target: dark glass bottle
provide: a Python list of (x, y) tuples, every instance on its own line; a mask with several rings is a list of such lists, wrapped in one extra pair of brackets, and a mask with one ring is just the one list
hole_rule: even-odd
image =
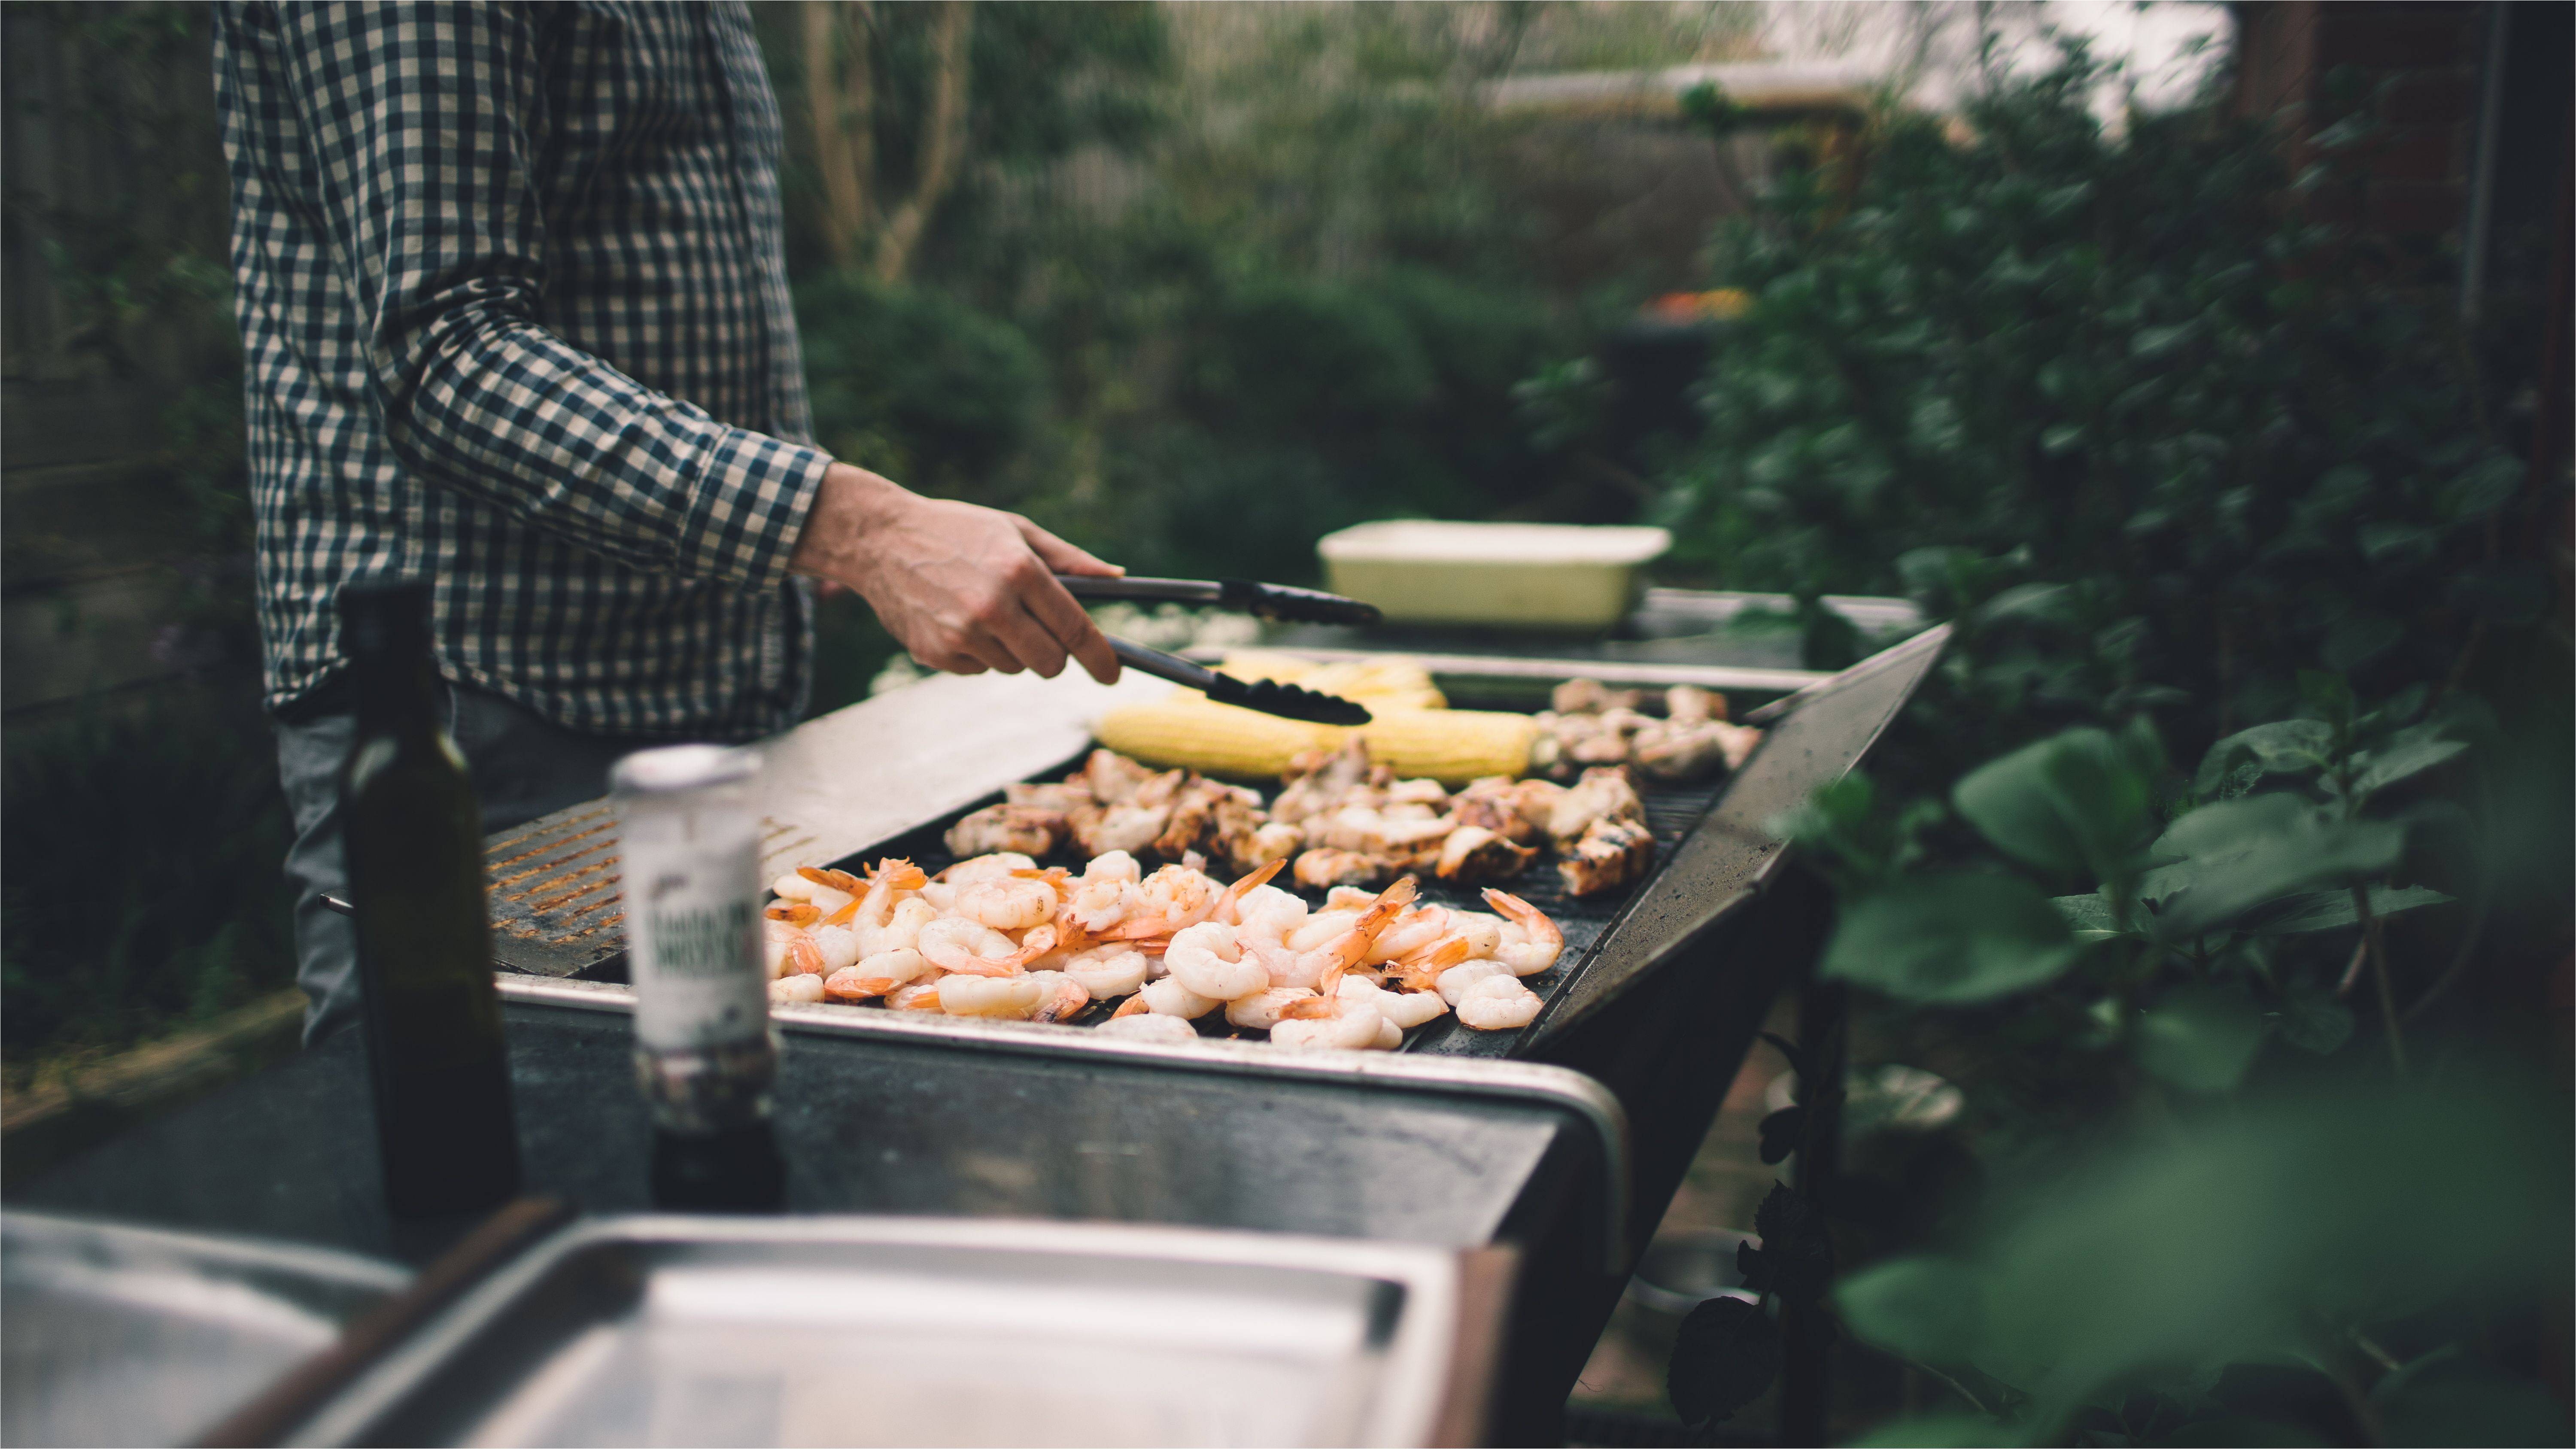
[(479, 811), (463, 760), (439, 723), (439, 681), (430, 650), (430, 587), (425, 583), (370, 581), (345, 585), (338, 595), (344, 651), (353, 663), (358, 697), (356, 732), (340, 781), (346, 867), (355, 914), (358, 972), (385, 1182), (391, 1211), (406, 1216), (476, 1210), (498, 1205), (518, 1191), (519, 1161), (485, 901)]

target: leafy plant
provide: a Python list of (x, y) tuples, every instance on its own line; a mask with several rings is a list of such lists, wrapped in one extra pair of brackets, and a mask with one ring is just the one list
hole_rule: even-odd
[[(1946, 1385), (1957, 1412), (1885, 1427), (1888, 1443), (2539, 1442), (2566, 1434), (2564, 1413), (2523, 1376), (2529, 1344), (2480, 1326), (2526, 1307), (2564, 1260), (2566, 1125), (2552, 1092), (2473, 1071), (2514, 1057), (2512, 1023), (2430, 1013), (2516, 919), (2523, 951), (2564, 952), (2567, 735), (2565, 689), (2564, 600), (2538, 560), (2501, 543), (2566, 497), (2483, 432), (2490, 388), (2440, 309), (2384, 285), (2367, 241), (2304, 215), (2367, 126), (2331, 129), (2317, 170), (2285, 176), (2265, 130), (2204, 107), (2128, 118), (2116, 138), (2084, 106), (2106, 70), (2073, 45), (2057, 69), (1972, 100), (1961, 137), (1903, 115), (1790, 157), (1758, 215), (1723, 240), (1716, 280), (1752, 293), (1701, 390), (1707, 433), (1670, 475), (1664, 515), (1718, 580), (1800, 599), (1810, 663), (1846, 663), (1858, 645), (1817, 602), (1828, 592), (1905, 592), (1954, 630), (1946, 658), (1873, 762), (1782, 821), (1841, 897), (1821, 971), (1854, 986), (1882, 1051), (1900, 1042), (1964, 1084), (1995, 1198), (1964, 1238), (1869, 1244), (1832, 1294), (1846, 1328)], [(2533, 783), (2508, 802), (2490, 784), (2511, 773)], [(1711, 126), (1740, 120), (1716, 97), (1700, 108)], [(1721, 1382), (1762, 1366), (1746, 1349)]]

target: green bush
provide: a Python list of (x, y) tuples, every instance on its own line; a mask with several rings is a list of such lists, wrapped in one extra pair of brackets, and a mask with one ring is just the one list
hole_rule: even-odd
[[(2114, 138), (2085, 105), (2107, 72), (2074, 48), (2057, 69), (1972, 102), (1963, 139), (1902, 115), (1788, 168), (1756, 217), (1725, 238), (1717, 281), (1752, 293), (1700, 393), (1708, 432), (1672, 473), (1664, 514), (1723, 584), (1784, 590), (1804, 601), (1810, 662), (1846, 663), (1857, 642), (1815, 603), (1822, 593), (1907, 592), (1955, 631), (1946, 657), (1873, 764), (1785, 821), (1841, 897), (1822, 972), (1858, 986), (1868, 1039), (1959, 1079), (1996, 1202), (1962, 1241), (1925, 1245), (1846, 1219), (1840, 1245), (1893, 1255), (1830, 1294), (1847, 1327), (1955, 1389), (1964, 1416), (1904, 1421), (1871, 1443), (2330, 1442), (2404, 1424), (2466, 1442), (2565, 1432), (2563, 1411), (2494, 1362), (2514, 1341), (2463, 1329), (2484, 1313), (2529, 1311), (2565, 1270), (2567, 1104), (2522, 1084), (2453, 1093), (2535, 1049), (2527, 1017), (2462, 1008), (2461, 980), (2564, 947), (2571, 779), (2564, 603), (2542, 565), (2504, 545), (2564, 498), (2565, 479), (2525, 491), (2525, 465), (2485, 433), (2491, 394), (2434, 290), (2397, 288), (2365, 238), (2302, 220), (2302, 201), (2367, 129), (2330, 127), (2316, 174), (2285, 178), (2266, 130), (2208, 107), (2137, 117)], [(1774, 1343), (1732, 1308), (1685, 1333), (1673, 1394), (1720, 1418), (1763, 1389)], [(1766, 1158), (1836, 1129), (1830, 1085), (1763, 1125)], [(2515, 1154), (2511, 1169), (2440, 1184), (2447, 1152)], [(1766, 1293), (1823, 1304), (1822, 1271), (1770, 1278)]]
[(2203, 109), (2134, 117), (2124, 139), (2109, 137), (2083, 104), (2102, 72), (2080, 58), (1968, 108), (1974, 142), (1954, 145), (1929, 118), (1891, 117), (1856, 166), (1792, 168), (1757, 221), (1729, 234), (1720, 280), (1759, 299), (1729, 337), (1702, 395), (1708, 437), (1676, 478), (1667, 509), (1692, 554), (1731, 586), (1918, 594), (1945, 616), (2016, 613), (2091, 640), (2010, 681), (2019, 698), (2078, 716), (2086, 699), (2154, 710), (2193, 744), (2295, 705), (2295, 669), (2323, 663), (2377, 693), (2446, 670), (2458, 654), (2463, 614), (2529, 624), (2550, 593), (2535, 564), (2482, 557), (2487, 526), (2515, 503), (2521, 465), (2480, 432), (2482, 396), (2432, 306), (2373, 280), (2347, 234), (2299, 222), (2263, 128)]
[(1029, 339), (1016, 328), (935, 290), (880, 285), (851, 274), (829, 274), (798, 287), (795, 298), (817, 440), (838, 458), (931, 490), (972, 496), (1025, 445), (1037, 423), (1047, 383), (1044, 363)]

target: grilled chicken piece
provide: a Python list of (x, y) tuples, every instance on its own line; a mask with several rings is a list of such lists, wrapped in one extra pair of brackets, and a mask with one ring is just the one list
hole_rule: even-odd
[(1305, 845), (1304, 833), (1296, 826), (1273, 821), (1236, 833), (1225, 834), (1220, 841), (1228, 861), (1238, 876), (1255, 870), (1275, 860), (1291, 860)]
[(1510, 839), (1490, 829), (1473, 825), (1460, 825), (1445, 838), (1435, 867), (1440, 878), (1465, 883), (1506, 880), (1518, 874), (1536, 856), (1536, 850), (1514, 844)]
[(961, 859), (1002, 852), (1013, 852), (1039, 858), (1052, 852), (1070, 831), (1064, 812), (1045, 805), (1003, 803), (983, 808), (965, 816), (947, 831), (944, 838), (950, 853)]
[(1299, 825), (1309, 818), (1338, 808), (1352, 792), (1365, 784), (1371, 771), (1365, 741), (1354, 733), (1337, 752), (1307, 751), (1292, 762), (1284, 787), (1270, 809), (1274, 821)]
[(1067, 812), (1098, 809), (1098, 802), (1080, 773), (1069, 781), (1053, 784), (1014, 783), (1005, 787), (1007, 802), (1014, 805), (1036, 805)]
[(1721, 761), (1730, 769), (1739, 768), (1763, 735), (1760, 730), (1715, 719), (1692, 724), (1659, 722), (1638, 734), (1633, 755), (1638, 768), (1651, 779), (1671, 783), (1685, 782), (1712, 772)]
[(1094, 857), (1116, 851), (1138, 854), (1147, 853), (1169, 823), (1170, 811), (1168, 803), (1158, 806), (1143, 806), (1130, 803), (1110, 806), (1074, 823), (1077, 842), (1086, 855)]
[(1491, 776), (1473, 781), (1451, 800), (1453, 812), (1460, 826), (1484, 828), (1520, 845), (1531, 845), (1544, 837), (1545, 811), (1533, 815), (1522, 808), (1519, 786), (1507, 777)]
[(1310, 849), (1297, 857), (1291, 870), (1298, 886), (1322, 891), (1334, 887), (1361, 887), (1382, 884), (1397, 874), (1387, 863), (1354, 851), (1326, 848)]
[(1103, 806), (1130, 803), (1150, 783), (1164, 778), (1135, 761), (1106, 749), (1095, 749), (1077, 775), (1065, 783), (1084, 785)]
[(1551, 693), (1551, 709), (1558, 714), (1598, 713), (1615, 708), (1634, 710), (1643, 702), (1637, 691), (1613, 691), (1598, 680), (1589, 678), (1573, 678), (1558, 684)]
[(1726, 721), (1730, 718), (1727, 697), (1722, 693), (1688, 685), (1675, 685), (1668, 690), (1666, 696), (1667, 719), (1676, 724), (1696, 724), (1711, 721)]
[(1653, 836), (1641, 821), (1623, 818), (1596, 818), (1572, 847), (1560, 847), (1558, 870), (1568, 893), (1580, 898), (1622, 888), (1644, 877), (1651, 865), (1654, 851)]
[(1644, 820), (1643, 804), (1622, 767), (1603, 767), (1586, 770), (1579, 782), (1555, 799), (1546, 828), (1562, 854), (1597, 820)]

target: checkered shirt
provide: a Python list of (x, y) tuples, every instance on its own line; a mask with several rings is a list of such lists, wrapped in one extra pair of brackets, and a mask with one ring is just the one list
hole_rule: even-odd
[(434, 579), (441, 668), (578, 731), (739, 740), (784, 727), (801, 709), (811, 668), (807, 587), (784, 570), (828, 457), (814, 448), (782, 258), (778, 115), (744, 7), (695, 3), (303, 5), (219, 4), (213, 66), (233, 190), (237, 309), (246, 359), (249, 448), (268, 703), (284, 709), (314, 694), (341, 670), (333, 593), (346, 579), (376, 575)]

